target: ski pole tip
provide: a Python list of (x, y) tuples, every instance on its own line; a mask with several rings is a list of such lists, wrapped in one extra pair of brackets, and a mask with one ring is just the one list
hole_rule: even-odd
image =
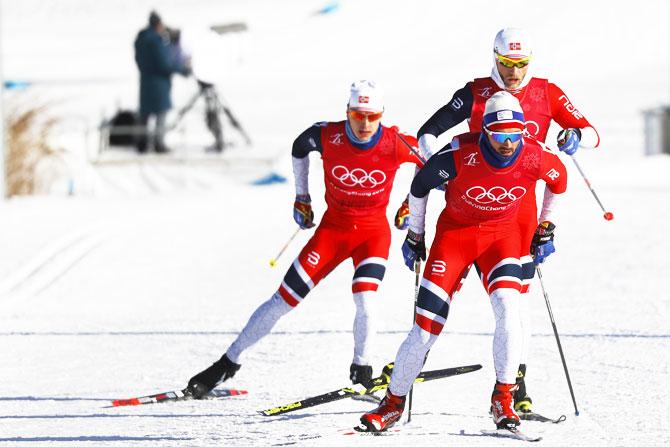
[(603, 216), (605, 220), (611, 221), (614, 218), (613, 213), (609, 212), (605, 212), (604, 216)]
[(271, 267), (275, 267), (276, 265), (276, 261), (277, 263), (276, 259), (271, 259), (269, 262), (269, 263)]

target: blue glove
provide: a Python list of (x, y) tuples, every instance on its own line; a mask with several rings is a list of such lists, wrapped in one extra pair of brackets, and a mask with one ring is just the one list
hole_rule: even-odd
[(568, 155), (573, 155), (578, 149), (581, 138), (581, 133), (580, 129), (574, 128), (568, 128), (560, 131), (557, 137), (557, 142), (559, 150), (566, 153)]
[(408, 199), (405, 199), (402, 203), (397, 212), (395, 216), (394, 223), (395, 227), (400, 230), (406, 230), (409, 225), (409, 219), (410, 213), (409, 208)]
[(534, 265), (538, 265), (543, 262), (547, 257), (556, 251), (553, 243), (555, 226), (554, 224), (548, 221), (544, 221), (538, 225), (531, 243), (531, 254), (533, 258)]
[(533, 257), (533, 261), (535, 265), (540, 265), (538, 264), (543, 263), (546, 258), (551, 254), (555, 252), (555, 248), (552, 240), (546, 243), (537, 247)]
[(293, 216), (295, 222), (299, 225), (301, 229), (308, 229), (313, 227), (316, 225), (313, 222), (314, 218), (314, 214), (311, 207), (311, 199), (309, 195), (297, 195), (294, 203)]
[(402, 246), (402, 250), (404, 261), (408, 268), (413, 271), (417, 259), (424, 260), (426, 259), (426, 248), (423, 234), (417, 234), (409, 230), (408, 231), (405, 241)]

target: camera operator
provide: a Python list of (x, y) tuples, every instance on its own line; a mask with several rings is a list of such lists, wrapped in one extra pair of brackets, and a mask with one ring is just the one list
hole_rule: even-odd
[[(178, 30), (169, 30), (163, 23), (160, 16), (153, 10), (149, 17), (149, 26), (139, 32), (134, 42), (135, 52), (135, 60), (140, 73), (140, 102), (139, 107), (140, 123), (142, 128), (138, 140), (137, 149), (139, 153), (146, 153), (148, 149), (148, 140), (152, 139), (153, 147), (157, 153), (165, 153), (169, 151), (164, 142), (166, 118), (167, 112), (172, 106), (170, 95), (172, 74), (179, 73), (187, 77), (190, 73), (190, 60), (184, 53), (179, 43), (180, 34)], [(148, 125), (151, 116), (155, 117), (154, 132), (149, 132)]]

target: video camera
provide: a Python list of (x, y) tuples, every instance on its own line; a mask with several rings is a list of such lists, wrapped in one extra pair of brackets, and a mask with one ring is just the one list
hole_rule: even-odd
[(165, 28), (169, 41), (170, 45), (175, 45), (175, 46), (180, 44), (181, 34), (181, 30), (176, 28), (171, 28), (166, 26)]

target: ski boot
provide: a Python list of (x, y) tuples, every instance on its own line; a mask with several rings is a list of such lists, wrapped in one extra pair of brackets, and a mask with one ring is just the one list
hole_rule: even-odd
[(371, 366), (365, 365), (360, 365), (352, 363), (350, 367), (350, 378), (353, 384), (361, 384), (367, 389), (371, 388), (374, 384), (373, 380), (372, 375), (373, 370)]
[(232, 378), (241, 366), (233, 362), (224, 354), (221, 358), (206, 369), (193, 377), (189, 381), (187, 387), (188, 392), (196, 399), (201, 399), (220, 383), (228, 379)]
[(525, 384), (526, 366), (525, 364), (521, 364), (518, 371), (516, 381), (518, 388), (514, 393), (514, 408), (517, 412), (524, 413), (528, 413), (532, 412), (532, 400), (527, 393)]
[(510, 428), (518, 426), (520, 423), (520, 419), (514, 410), (513, 405), (513, 394), (517, 388), (517, 384), (504, 384), (497, 381), (491, 398), (492, 410), (492, 416), (497, 428)]
[(388, 389), (386, 395), (377, 408), (370, 412), (366, 413), (360, 418), (361, 424), (365, 427), (365, 431), (374, 432), (381, 432), (385, 431), (396, 423), (401, 417), (403, 413), (406, 397), (393, 395)]

